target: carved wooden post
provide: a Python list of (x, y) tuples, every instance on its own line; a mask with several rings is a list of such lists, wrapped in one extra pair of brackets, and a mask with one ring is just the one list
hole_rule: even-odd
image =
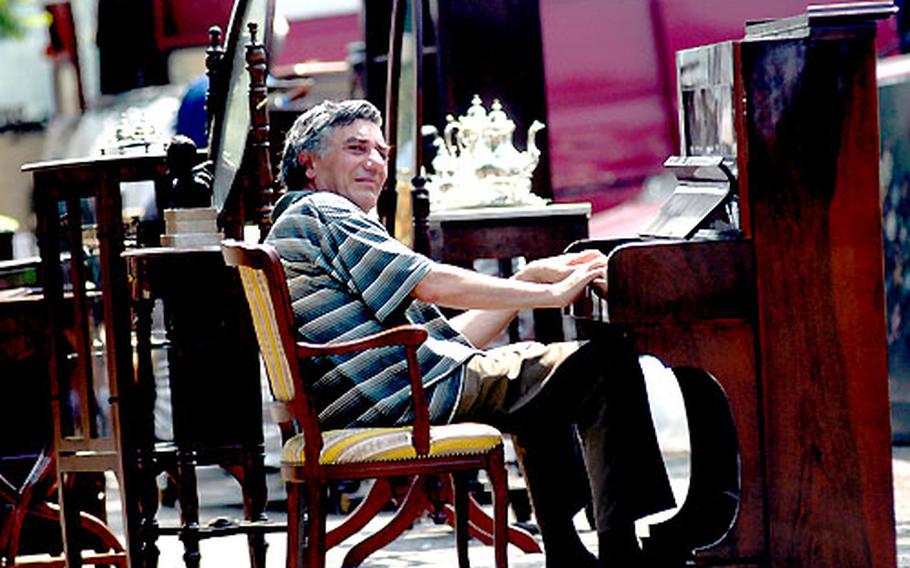
[(413, 249), (422, 254), (429, 256), (431, 252), (430, 247), (428, 218), (430, 211), (429, 193), (425, 186), (427, 179), (421, 176), (417, 176), (412, 179), (413, 190), (412, 191), (412, 204), (414, 231)]
[(211, 124), (216, 109), (222, 109), (224, 101), (226, 86), (221, 84), (223, 75), (220, 70), (225, 51), (221, 44), (222, 34), (221, 27), (213, 26), (209, 28), (210, 43), (206, 50), (206, 58), (205, 62), (209, 84), (206, 96), (206, 112), (207, 116), (206, 133), (210, 137)]
[(265, 48), (256, 38), (258, 26), (252, 22), (248, 24), (251, 40), (246, 47), (247, 68), (250, 75), (250, 120), (251, 124), (248, 141), (247, 156), (251, 167), (249, 180), (258, 191), (257, 220), (261, 237), (264, 238), (271, 226), (271, 215), (273, 208), (273, 177), (271, 168), (269, 134), (268, 103), (266, 83), (267, 67), (267, 56)]

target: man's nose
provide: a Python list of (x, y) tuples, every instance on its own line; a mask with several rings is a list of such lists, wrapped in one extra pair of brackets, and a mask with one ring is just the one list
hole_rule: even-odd
[(374, 149), (369, 154), (365, 163), (366, 167), (373, 170), (381, 168), (385, 165), (385, 159), (379, 151)]

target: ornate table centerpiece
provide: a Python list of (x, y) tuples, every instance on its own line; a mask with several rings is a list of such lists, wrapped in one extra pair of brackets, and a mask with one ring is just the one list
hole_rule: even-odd
[(436, 154), (431, 163), (434, 173), (426, 176), (432, 211), (470, 207), (526, 205), (544, 205), (546, 200), (531, 192), (531, 177), (539, 161), (540, 153), (535, 140), (536, 133), (545, 125), (536, 119), (528, 128), (526, 152), (517, 150), (512, 141), (516, 125), (505, 112), (499, 100), (494, 100), (488, 112), (479, 96), (475, 95), (466, 114), (456, 118), (450, 114), (446, 118), (447, 123), (442, 134), (433, 126), (424, 127), (423, 134), (434, 136), (433, 145), (436, 149)]

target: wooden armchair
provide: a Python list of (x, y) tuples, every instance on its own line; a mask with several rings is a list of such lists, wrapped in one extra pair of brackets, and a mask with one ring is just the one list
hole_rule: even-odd
[[(459, 567), (468, 567), (467, 544), (468, 499), (462, 474), (485, 468), (490, 478), (494, 495), (494, 547), (497, 568), (506, 568), (507, 494), (501, 435), (495, 428), (478, 424), (430, 426), (426, 399), (415, 352), (428, 333), (420, 326), (404, 326), (350, 342), (320, 345), (297, 342), (292, 309), (281, 261), (272, 246), (226, 241), (221, 248), (227, 265), (238, 267), (276, 404), (274, 415), (281, 426), (284, 440), (280, 466), (288, 494), (288, 567), (323, 568), (326, 551), (358, 530), (390, 501), (389, 479), (414, 476), (390, 524), (349, 550), (343, 566), (358, 566), (368, 554), (390, 542), (416, 519), (431, 503), (438, 475), (453, 480)], [(407, 358), (415, 415), (414, 426), (387, 428), (363, 428), (322, 431), (308, 383), (304, 379), (301, 363), (308, 357), (340, 354), (399, 344)], [(327, 533), (325, 518), (326, 487), (330, 481), (341, 479), (377, 479), (377, 485), (341, 527)]]

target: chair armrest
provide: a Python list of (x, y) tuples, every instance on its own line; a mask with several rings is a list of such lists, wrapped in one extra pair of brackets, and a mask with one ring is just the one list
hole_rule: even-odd
[(414, 412), (414, 417), (412, 443), (418, 455), (425, 455), (429, 453), (429, 416), (426, 397), (416, 353), (418, 346), (425, 341), (428, 332), (422, 325), (402, 325), (392, 329), (351, 341), (325, 344), (313, 344), (302, 342), (297, 343), (297, 358), (316, 356), (338, 355), (386, 346), (405, 346)]
[(424, 327), (417, 325), (402, 325), (386, 331), (349, 341), (324, 344), (315, 344), (303, 342), (297, 342), (297, 356), (302, 357), (338, 355), (381, 347), (398, 345), (405, 346), (417, 346), (424, 342), (428, 334)]

